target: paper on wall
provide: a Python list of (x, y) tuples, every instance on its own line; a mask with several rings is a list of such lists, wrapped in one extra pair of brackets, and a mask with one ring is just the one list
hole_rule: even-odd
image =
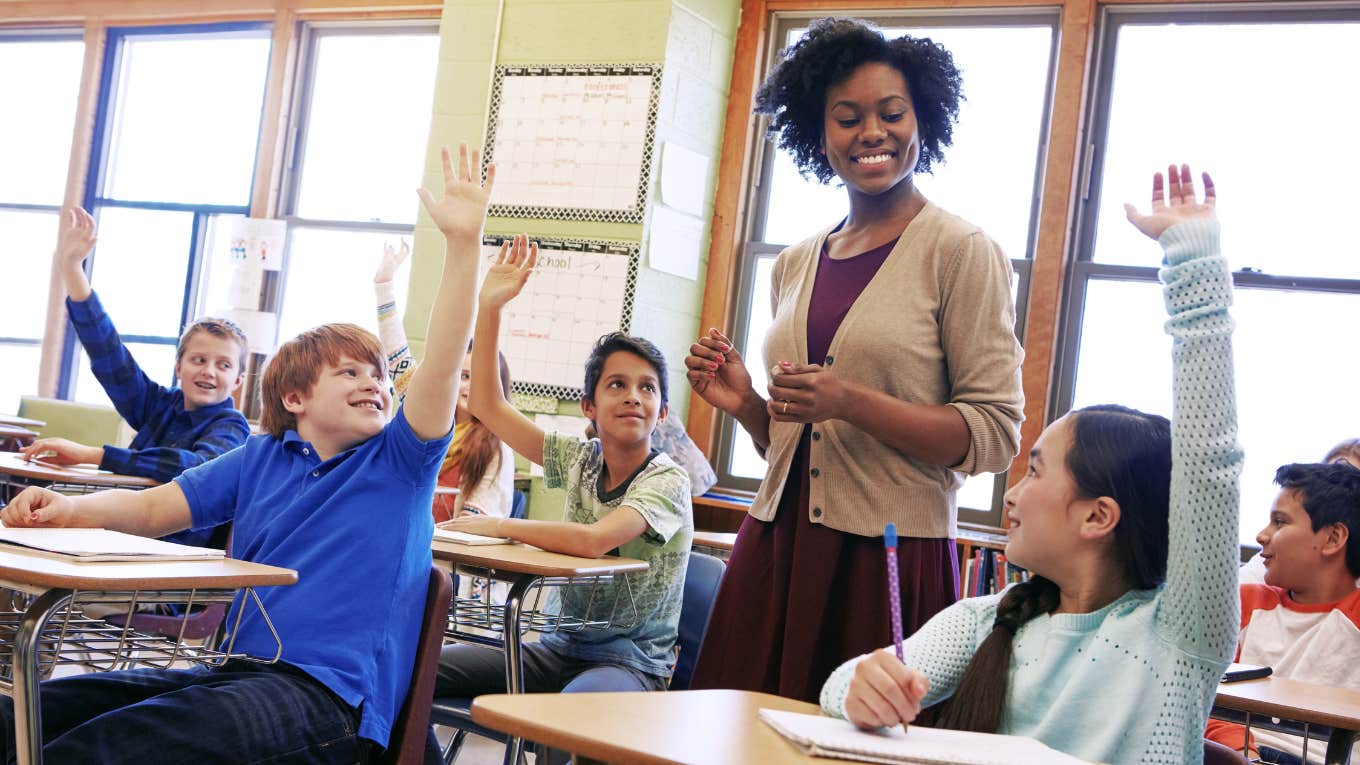
[(708, 173), (710, 158), (673, 142), (666, 142), (663, 146), (660, 176), (661, 198), (663, 203), (682, 212), (692, 215), (702, 214), (704, 200), (708, 186)]
[(648, 253), (649, 265), (655, 269), (691, 280), (697, 280), (702, 243), (703, 223), (701, 219), (678, 212), (670, 208), (658, 205), (653, 208), (648, 237)]

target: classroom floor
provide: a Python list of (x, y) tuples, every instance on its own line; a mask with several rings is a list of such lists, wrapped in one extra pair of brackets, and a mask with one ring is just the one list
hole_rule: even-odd
[[(457, 765), (502, 765), (504, 756), (504, 745), (481, 737), (470, 735), (465, 738), (463, 747), (456, 761)], [(446, 744), (448, 737), (452, 735), (450, 730), (445, 728), (436, 728), (441, 747)], [(526, 757), (527, 763), (534, 763), (534, 756), (530, 753)]]

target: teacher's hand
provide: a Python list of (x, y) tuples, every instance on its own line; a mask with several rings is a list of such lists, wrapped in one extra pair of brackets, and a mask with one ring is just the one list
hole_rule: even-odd
[(730, 340), (715, 328), (711, 328), (707, 335), (699, 338), (690, 348), (690, 353), (685, 360), (688, 381), (695, 392), (706, 402), (718, 409), (730, 414), (736, 413), (754, 392), (752, 379), (744, 364), (741, 354), (733, 347)]
[(816, 423), (831, 419), (843, 419), (849, 397), (849, 390), (845, 382), (838, 377), (828, 368), (816, 364), (804, 365), (781, 362), (770, 369), (768, 392), (771, 397), (766, 407), (772, 419), (779, 422)]

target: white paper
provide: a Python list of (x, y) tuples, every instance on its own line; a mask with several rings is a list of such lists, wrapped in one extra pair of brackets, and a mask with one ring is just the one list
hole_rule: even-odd
[(442, 528), (436, 528), (434, 532), (434, 540), (445, 541), (475, 546), (509, 544), (513, 541), (507, 538), (479, 535)]
[(0, 528), (0, 542), (35, 553), (56, 553), (76, 561), (108, 561), (221, 559), (225, 556), (222, 550), (183, 545), (98, 528)]
[(248, 258), (240, 259), (234, 256), (227, 298), (230, 308), (254, 309), (260, 304), (260, 300), (264, 270), (259, 262)]
[(655, 269), (691, 280), (698, 280), (700, 255), (702, 249), (703, 222), (698, 218), (683, 214), (664, 206), (654, 206), (648, 236), (648, 253), (649, 265)]
[(250, 352), (267, 355), (273, 353), (277, 345), (277, 315), (271, 312), (240, 308), (230, 308), (219, 313), (237, 324), (248, 336)]
[(700, 215), (703, 210), (703, 205), (708, 186), (708, 173), (710, 158), (673, 142), (667, 142), (663, 146), (660, 174), (661, 202), (682, 212), (692, 215)]
[(231, 257), (234, 264), (253, 263), (266, 270), (282, 270), (282, 255), (286, 240), (286, 222), (282, 220), (255, 218), (233, 219), (231, 233)]
[[(588, 419), (582, 416), (547, 414), (534, 414), (535, 424), (546, 433), (557, 432), (577, 437), (582, 440), (586, 440), (586, 430), (590, 423)], [(543, 477), (543, 466), (530, 462), (530, 475), (536, 477)]]

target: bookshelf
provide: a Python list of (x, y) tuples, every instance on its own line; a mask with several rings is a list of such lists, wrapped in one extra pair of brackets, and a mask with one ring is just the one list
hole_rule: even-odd
[(1008, 584), (1027, 580), (1029, 573), (1005, 561), (1004, 551), (1007, 539), (1006, 534), (994, 529), (959, 524), (956, 540), (959, 550), (959, 597), (974, 597), (998, 592)]

